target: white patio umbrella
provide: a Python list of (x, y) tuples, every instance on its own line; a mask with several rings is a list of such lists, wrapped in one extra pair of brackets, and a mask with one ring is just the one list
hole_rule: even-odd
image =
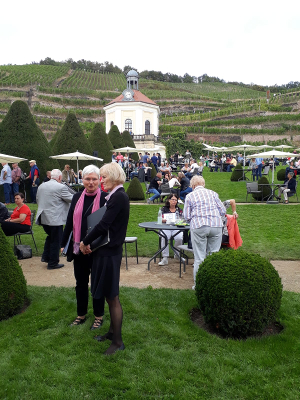
[(229, 150), (243, 150), (244, 152), (243, 165), (245, 168), (245, 156), (246, 150), (251, 151), (251, 150), (255, 150), (258, 148), (255, 146), (246, 144), (242, 144), (240, 145), (231, 147)]
[(282, 152), (284, 150), (282, 149), (294, 148), (292, 146), (286, 145), (280, 145), (273, 147), (276, 148), (281, 149)]
[(266, 145), (261, 145), (256, 147), (258, 148), (256, 149), (264, 149), (264, 152), (266, 148), (271, 148), (274, 146)]
[(49, 157), (55, 159), (74, 161), (75, 159), (77, 162), (77, 176), (79, 176), (78, 174), (79, 168), (78, 164), (79, 160), (92, 160), (103, 161), (103, 159), (82, 153), (77, 150), (77, 151), (73, 153), (69, 153), (52, 156)]
[[(260, 153), (249, 155), (248, 158), (258, 158), (256, 157), (263, 158), (271, 158), (278, 157), (285, 158), (293, 156), (295, 156), (295, 154), (293, 153), (291, 153), (280, 151), (274, 149), (272, 150)], [(272, 184), (274, 184), (274, 169), (275, 171), (274, 164), (273, 163), (272, 174)], [(272, 186), (272, 192), (271, 201), (274, 196), (274, 190)], [(297, 153), (296, 156), (299, 156)]]
[(0, 152), (0, 163), (19, 163), (19, 162), (27, 160), (27, 159), (14, 156), (7, 155), (5, 154), (1, 154)]
[(138, 152), (138, 149), (132, 147), (126, 146), (124, 147), (111, 150), (111, 152), (122, 152), (129, 153)]

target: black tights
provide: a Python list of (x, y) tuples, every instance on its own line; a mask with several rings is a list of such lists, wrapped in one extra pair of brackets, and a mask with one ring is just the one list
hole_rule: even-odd
[(119, 299), (119, 295), (111, 299), (106, 298), (107, 304), (108, 302), (111, 321), (109, 331), (103, 336), (112, 341), (110, 347), (106, 350), (105, 354), (113, 354), (123, 344), (121, 331), (122, 325), (123, 313), (121, 305)]

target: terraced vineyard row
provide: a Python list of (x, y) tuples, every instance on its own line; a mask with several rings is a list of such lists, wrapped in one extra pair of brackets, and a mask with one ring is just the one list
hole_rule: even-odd
[(72, 112), (79, 116), (86, 117), (97, 117), (103, 115), (104, 115), (104, 113), (103, 109), (96, 109), (98, 110), (91, 109), (85, 108), (87, 109), (62, 108), (58, 108), (46, 106), (44, 106), (36, 104), (33, 108), (33, 112), (40, 114), (53, 115), (66, 115), (70, 112)]
[(126, 80), (124, 74), (113, 74), (115, 73), (107, 74), (103, 74), (83, 71), (81, 70), (77, 70), (68, 78), (62, 83), (62, 87), (71, 88), (86, 88), (96, 90), (107, 90), (122, 91), (126, 86)]
[(57, 79), (67, 74), (69, 68), (65, 66), (59, 66), (59, 67), (47, 65), (22, 65), (20, 66), (0, 66), (0, 86), (4, 87), (9, 86), (21, 87), (35, 85), (52, 86)]

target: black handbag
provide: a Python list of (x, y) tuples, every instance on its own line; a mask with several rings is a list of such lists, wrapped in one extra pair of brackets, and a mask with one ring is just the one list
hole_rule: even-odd
[(15, 247), (16, 251), (16, 255), (18, 259), (18, 260), (32, 258), (32, 250), (30, 246), (28, 245), (16, 245)]

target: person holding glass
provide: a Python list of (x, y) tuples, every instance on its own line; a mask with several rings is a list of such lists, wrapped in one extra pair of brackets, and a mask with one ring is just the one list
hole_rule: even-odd
[[(162, 209), (163, 223), (166, 223), (172, 220), (175, 224), (176, 217), (176, 213), (181, 218), (183, 212), (181, 208), (179, 208), (178, 203), (178, 196), (174, 194), (170, 194), (167, 199), (165, 205)], [(161, 266), (168, 265), (169, 251), (169, 244), (162, 252), (163, 259), (157, 264)], [(174, 238), (174, 247), (181, 245), (183, 240), (183, 232), (179, 232)], [(163, 233), (168, 237), (169, 241), (172, 235), (173, 236), (178, 232), (178, 228), (173, 230), (163, 230)], [(179, 252), (174, 252), (174, 258), (179, 259)], [(162, 238), (162, 246), (165, 246), (165, 240), (166, 239)]]

